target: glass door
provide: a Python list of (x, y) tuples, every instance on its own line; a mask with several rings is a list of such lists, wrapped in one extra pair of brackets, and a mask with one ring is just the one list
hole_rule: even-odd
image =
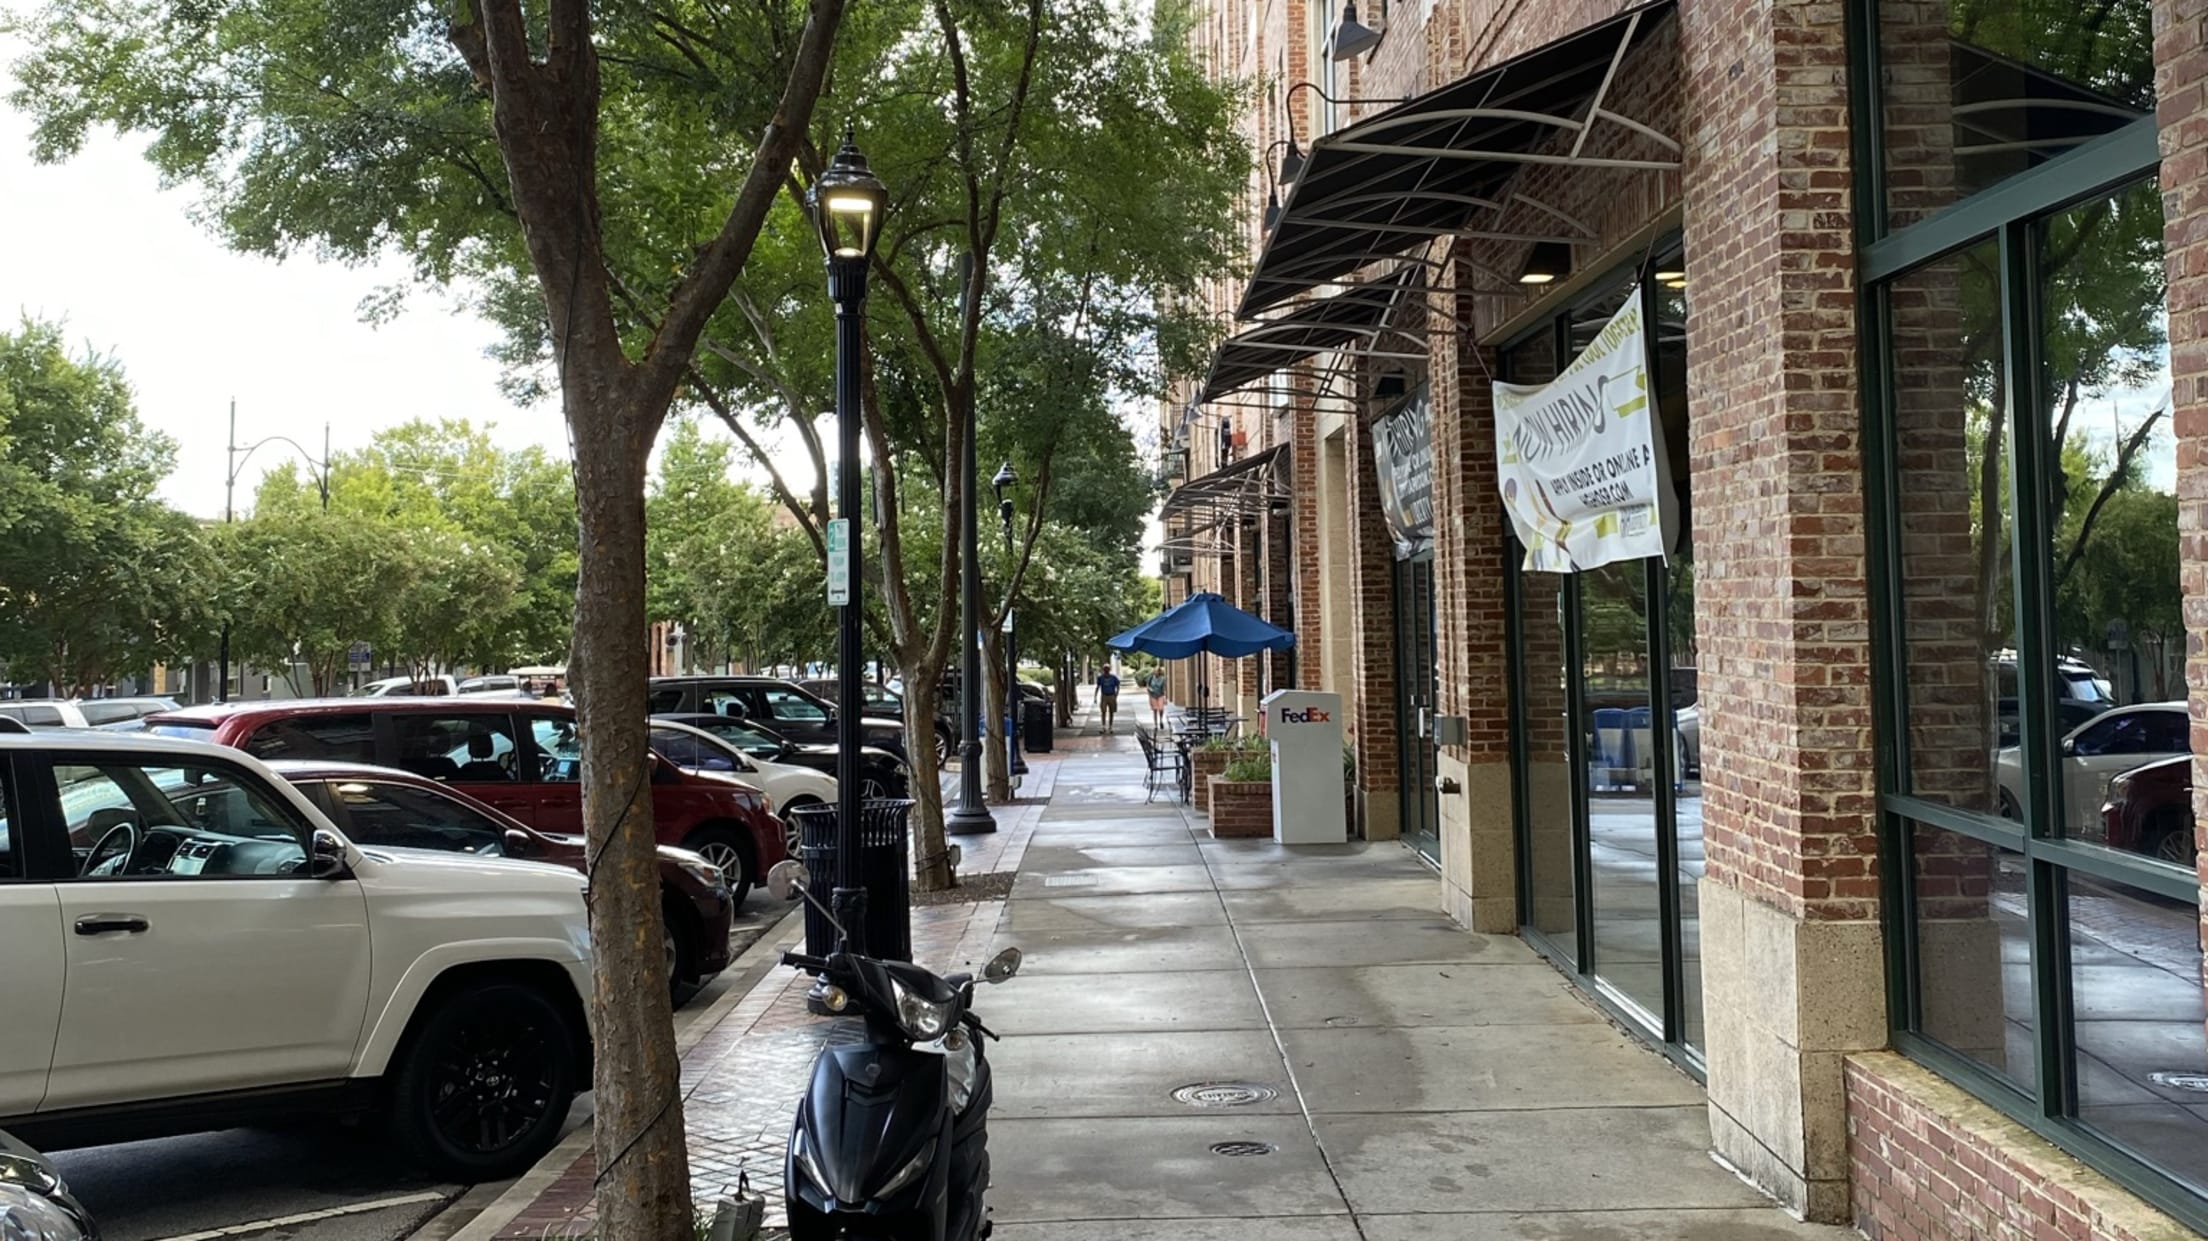
[(1401, 834), (1404, 840), (1428, 858), (1438, 860), (1438, 794), (1434, 786), (1436, 751), (1432, 739), (1431, 720), (1438, 694), (1436, 658), (1436, 605), (1431, 554), (1397, 562), (1395, 576), (1396, 656), (1401, 805)]

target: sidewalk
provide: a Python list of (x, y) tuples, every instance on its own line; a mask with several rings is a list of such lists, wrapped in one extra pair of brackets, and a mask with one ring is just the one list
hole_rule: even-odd
[[(1610, 1024), (1518, 939), (1464, 933), (1437, 912), (1437, 880), (1411, 852), (1393, 844), (1284, 848), (1267, 841), (1212, 841), (1201, 818), (1165, 801), (1144, 805), (1141, 761), (1130, 736), (1095, 737), (1092, 730), (1031, 763), (1026, 803), (1000, 809), (1001, 831), (980, 849), (967, 839), (967, 868), (1018, 871), (1009, 900), (915, 909), (915, 956), (936, 968), (973, 968), (1007, 942), (1027, 954), (1020, 977), (981, 996), (980, 1011), (1005, 1040), (989, 1048), (996, 1075), (991, 1202), (1003, 1241), (1408, 1241), (1428, 1238), (1473, 1241), (1775, 1241), (1855, 1235), (1794, 1222), (1709, 1157), (1704, 1098), (1694, 1082)], [(715, 1003), (683, 1061), (694, 1183), (704, 1201), (748, 1170), (779, 1222), (781, 1154), (813, 1054), (826, 1040), (856, 1033), (803, 1013), (801, 981), (780, 969)], [(460, 1233), (463, 1241), (587, 1232), (590, 1163), (586, 1130)]]

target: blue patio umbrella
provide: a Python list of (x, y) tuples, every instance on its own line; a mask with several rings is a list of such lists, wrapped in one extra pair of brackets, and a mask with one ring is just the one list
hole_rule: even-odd
[(1237, 659), (1264, 651), (1285, 650), (1295, 646), (1294, 635), (1228, 603), (1220, 594), (1202, 591), (1157, 616), (1107, 640), (1107, 645), (1116, 649), (1149, 654), (1168, 659), (1181, 659), (1203, 652)]

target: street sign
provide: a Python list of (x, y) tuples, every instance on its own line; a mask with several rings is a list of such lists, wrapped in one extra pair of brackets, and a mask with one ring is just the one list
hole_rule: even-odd
[(349, 646), (347, 654), (348, 669), (352, 671), (366, 671), (372, 667), (372, 648), (367, 642), (356, 642)]
[(840, 607), (850, 604), (849, 576), (851, 560), (850, 537), (850, 521), (847, 517), (830, 520), (826, 531), (827, 593), (829, 606)]
[(1008, 608), (1001, 627), (1001, 631), (1008, 634), (1014, 632), (1014, 619), (1012, 611)]

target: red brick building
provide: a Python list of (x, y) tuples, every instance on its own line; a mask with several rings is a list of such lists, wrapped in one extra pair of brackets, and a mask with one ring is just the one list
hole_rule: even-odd
[[(2143, 1237), (2208, 1226), (2208, 1033), (2192, 753), (2208, 739), (2208, 0), (1392, 0), (1201, 0), (1191, 37), (1218, 75), (1250, 86), (1249, 270), (1206, 291), (1228, 338), (1164, 411), (1167, 602), (1209, 588), (1298, 632), (1294, 656), (1177, 667), (1172, 695), (1254, 711), (1258, 694), (1288, 684), (1343, 693), (1357, 762), (1358, 831), (1426, 852), (1451, 915), (1481, 932), (1518, 933), (1708, 1087), (1712, 1150), (1791, 1208), (1881, 1237)], [(1658, 497), (1640, 525), (1658, 554), (1586, 556), (1511, 488), (1526, 443), (1518, 407), (1561, 390), (1631, 322), (1643, 362), (1633, 375)]]

